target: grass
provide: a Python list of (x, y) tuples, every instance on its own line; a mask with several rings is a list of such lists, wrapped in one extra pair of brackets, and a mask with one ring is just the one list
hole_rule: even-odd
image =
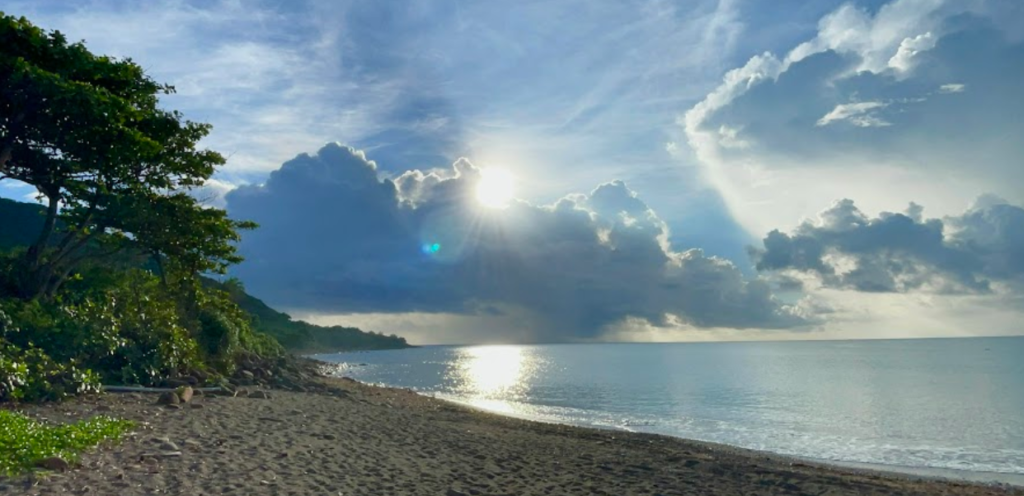
[(133, 422), (101, 416), (69, 424), (48, 425), (18, 413), (0, 410), (0, 476), (13, 476), (30, 470), (38, 460), (50, 457), (57, 456), (71, 463), (75, 462), (79, 453), (108, 440), (117, 440), (133, 426)]

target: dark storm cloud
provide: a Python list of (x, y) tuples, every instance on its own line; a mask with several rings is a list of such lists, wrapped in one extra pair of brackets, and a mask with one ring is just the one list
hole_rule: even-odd
[(789, 234), (774, 230), (763, 239), (763, 248), (752, 250), (759, 272), (792, 271), (813, 274), (826, 286), (872, 292), (895, 292), (926, 291), (950, 293), (989, 293), (995, 284), (1002, 284), (1014, 291), (1022, 291), (1024, 285), (1024, 209), (988, 195), (980, 199), (964, 214), (944, 219), (923, 219), (921, 206), (912, 203), (906, 213), (883, 213), (875, 218), (868, 218), (849, 200), (838, 201), (820, 215), (817, 223), (806, 222)]
[(561, 340), (595, 337), (607, 326), (635, 316), (660, 326), (676, 320), (700, 327), (765, 328), (795, 327), (809, 323), (796, 310), (775, 300), (764, 282), (746, 280), (730, 262), (704, 256), (698, 249), (678, 253), (669, 248), (667, 226), (652, 210), (620, 181), (603, 184), (587, 195), (572, 195), (546, 207), (514, 200), (505, 210), (484, 210), (473, 198), (480, 171), (464, 159), (448, 170), (431, 172), (410, 171), (394, 179), (379, 179), (374, 163), (355, 150), (330, 143), (313, 156), (302, 155), (284, 164), (264, 185), (242, 187), (226, 196), (232, 216), (257, 221), (262, 227), (246, 236), (241, 248), (247, 259), (236, 272), (255, 293), (283, 306), (322, 312), (449, 312), (486, 315), (520, 312), (536, 325), (534, 340)]

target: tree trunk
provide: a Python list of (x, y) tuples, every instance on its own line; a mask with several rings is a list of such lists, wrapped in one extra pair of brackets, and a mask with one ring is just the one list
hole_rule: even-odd
[(13, 147), (9, 145), (5, 145), (0, 151), (0, 170), (2, 170), (12, 158), (13, 151)]
[(29, 248), (26, 254), (27, 269), (33, 271), (38, 268), (41, 260), (53, 231), (55, 227), (59, 204), (59, 196), (51, 191), (43, 192), (47, 197), (49, 202), (43, 227), (36, 240)]

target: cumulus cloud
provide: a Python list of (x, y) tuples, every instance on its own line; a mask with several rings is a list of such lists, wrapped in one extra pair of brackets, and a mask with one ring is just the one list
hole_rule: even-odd
[(811, 321), (801, 308), (778, 302), (764, 282), (746, 279), (731, 262), (703, 255), (699, 250), (672, 251), (666, 224), (621, 181), (602, 184), (588, 194), (569, 195), (548, 206), (515, 201), (504, 210), (488, 210), (475, 203), (474, 192), (481, 170), (463, 158), (447, 169), (407, 172), (391, 179), (382, 179), (375, 166), (362, 152), (331, 143), (314, 155), (301, 155), (283, 165), (262, 185), (242, 186), (226, 195), (231, 216), (257, 221), (262, 227), (246, 236), (240, 249), (247, 259), (238, 269), (238, 274), (255, 293), (288, 308), (324, 313), (443, 312), (461, 314), (497, 314), (518, 316), (532, 334), (522, 340), (558, 341), (597, 338), (611, 326), (630, 318), (665, 327), (680, 322), (694, 327), (790, 328), (808, 325)]
[(878, 217), (868, 217), (849, 199), (837, 201), (814, 221), (805, 222), (789, 234), (773, 230), (763, 239), (763, 247), (751, 250), (759, 271), (785, 274), (813, 275), (825, 288), (848, 289), (867, 292), (895, 293), (920, 292), (944, 294), (986, 294), (997, 292), (1020, 294), (1024, 289), (1024, 219), (1024, 209), (993, 196), (983, 196), (963, 214), (942, 219), (924, 219), (920, 205), (913, 204), (903, 213), (882, 212)]
[[(785, 222), (815, 215), (813, 210), (837, 197), (857, 197), (859, 208), (872, 213), (898, 209), (913, 199), (928, 205), (938, 215), (953, 215), (973, 197), (990, 190), (1017, 203), (1024, 202), (1024, 169), (1020, 165), (1024, 143), (1012, 137), (1024, 134), (1023, 121), (1011, 116), (1024, 115), (1024, 89), (1015, 82), (1024, 79), (1024, 50), (1019, 25), (1024, 25), (1019, 1), (895, 0), (874, 11), (847, 4), (821, 19), (815, 36), (782, 54), (761, 53), (726, 74), (721, 84), (680, 118), (687, 140), (734, 215), (749, 232), (759, 235)], [(743, 146), (735, 146), (725, 130), (742, 129)]]

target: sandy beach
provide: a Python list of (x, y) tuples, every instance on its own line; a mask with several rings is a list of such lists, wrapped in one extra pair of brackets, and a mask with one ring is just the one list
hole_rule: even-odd
[(272, 390), (249, 397), (199, 396), (179, 409), (155, 405), (156, 394), (107, 394), (58, 404), (22, 406), (19, 411), (55, 422), (103, 414), (136, 420), (138, 428), (122, 443), (93, 450), (83, 456), (78, 467), (64, 473), (0, 481), (0, 494), (52, 495), (57, 494), (141, 495), (145, 494), (234, 495), (728, 495), (747, 494), (826, 495), (881, 495), (910, 494), (945, 495), (1024, 495), (1023, 488), (918, 479), (801, 463), (787, 458), (659, 436), (625, 433), (529, 422), (481, 412), (401, 390), (374, 387), (347, 380), (328, 380), (318, 393)]

